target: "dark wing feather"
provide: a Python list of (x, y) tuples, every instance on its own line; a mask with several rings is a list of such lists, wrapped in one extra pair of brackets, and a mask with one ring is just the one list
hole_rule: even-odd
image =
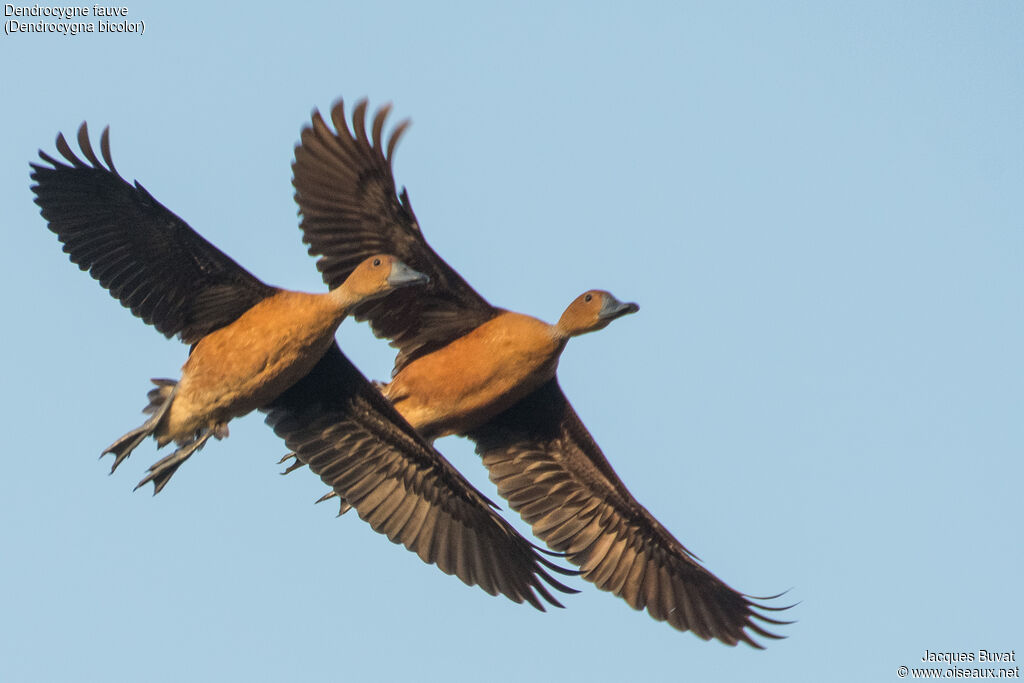
[(292, 451), (376, 530), (469, 585), (478, 585), (493, 596), (500, 592), (515, 602), (526, 601), (543, 611), (543, 600), (560, 607), (543, 582), (563, 592), (575, 592), (552, 578), (545, 569), (574, 574), (549, 562), (494, 511), (493, 505), (412, 429), (334, 344), (307, 377), (297, 383), (267, 407), (267, 422)]
[(519, 403), (470, 434), (500, 494), (532, 525), (533, 533), (582, 569), (582, 577), (626, 600), (634, 609), (647, 609), (651, 616), (684, 631), (690, 630), (703, 639), (715, 638), (732, 646), (741, 640), (760, 649), (747, 630), (764, 637), (779, 638), (757, 623), (784, 624), (755, 610), (784, 610), (758, 604), (716, 578), (628, 492), (567, 401), (555, 378)]
[(87, 271), (137, 316), (170, 338), (178, 333), (185, 343), (194, 343), (213, 330), (231, 323), (251, 306), (278, 291), (260, 281), (203, 238), (138, 184), (131, 185), (118, 174), (111, 159), (108, 128), (101, 136), (102, 164), (92, 148), (84, 122), (77, 135), (85, 161), (76, 156), (62, 134), (57, 137), (57, 147), (67, 164), (39, 151), (44, 164), (32, 163), (33, 192), (51, 231), (56, 233), (72, 261)]
[(392, 172), (392, 152), (409, 122), (402, 122), (392, 132), (385, 150), (381, 136), (390, 107), (382, 107), (373, 119), (372, 138), (366, 134), (365, 119), (367, 103), (364, 99), (355, 106), (352, 131), (346, 123), (343, 103), (339, 101), (332, 110), (333, 131), (318, 112), (314, 112), (311, 125), (303, 129), (293, 165), (295, 197), (298, 204), (304, 241), (309, 245), (309, 254), (322, 256), (316, 263), (329, 287), (338, 286), (362, 260), (376, 253), (391, 253), (430, 277), (430, 283), (414, 292), (400, 290), (382, 299), (355, 309), (356, 320), (369, 320), (377, 336), (389, 338), (399, 351), (395, 373), (413, 359), (431, 352), (482, 324), (498, 313), (430, 248), (423, 236), (404, 189), (399, 197)]

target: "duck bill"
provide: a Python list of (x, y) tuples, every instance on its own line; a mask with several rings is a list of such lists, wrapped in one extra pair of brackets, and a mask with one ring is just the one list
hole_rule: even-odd
[(427, 284), (430, 280), (427, 275), (413, 269), (401, 261), (396, 261), (392, 266), (391, 271), (387, 279), (388, 284), (393, 288), (398, 288), (416, 285), (422, 285)]
[(599, 320), (606, 323), (623, 316), (637, 312), (639, 308), (638, 304), (631, 302), (624, 303), (619, 301), (610, 295), (606, 295), (600, 311), (598, 315)]

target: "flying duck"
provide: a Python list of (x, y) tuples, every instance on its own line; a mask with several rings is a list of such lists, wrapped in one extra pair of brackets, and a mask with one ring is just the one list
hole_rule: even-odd
[(569, 403), (555, 376), (559, 357), (571, 337), (603, 328), (617, 318), (638, 311), (636, 304), (620, 302), (608, 292), (591, 290), (576, 298), (555, 325), (490, 305), (426, 243), (405, 188), (397, 194), (392, 169), (392, 153), (410, 122), (399, 123), (384, 143), (383, 132), (390, 105), (377, 110), (369, 134), (366, 127), (367, 101), (355, 106), (350, 131), (341, 101), (330, 111), (333, 130), (316, 110), (295, 151), (293, 182), (305, 241), (329, 287), (339, 286), (370, 253), (391, 252), (431, 279), (425, 286), (400, 290), (352, 309), (357, 320), (368, 320), (377, 336), (389, 339), (398, 352), (391, 379), (381, 390), (397, 409), (427, 440), (453, 433), (471, 438), (500, 493), (532, 528), (534, 534), (581, 569), (582, 577), (680, 630), (733, 645), (741, 641), (761, 649), (752, 635), (779, 639), (762, 624), (787, 624), (763, 613), (787, 609), (758, 603), (777, 597), (755, 598), (735, 591), (709, 571), (630, 494)]
[(64, 162), (39, 151), (43, 163), (32, 163), (33, 192), (51, 231), (57, 234), (71, 260), (93, 277), (134, 314), (169, 338), (176, 335), (191, 348), (179, 381), (154, 380), (146, 424), (120, 438), (103, 453), (114, 453), (113, 470), (150, 434), (161, 446), (174, 440), (181, 448), (152, 467), (139, 486), (151, 481), (159, 493), (180, 465), (212, 436), (226, 437), (228, 421), (256, 409), (266, 412), (268, 424), (323, 481), (376, 530), (469, 585), (544, 609), (542, 600), (561, 607), (544, 584), (572, 593), (545, 570), (572, 573), (546, 559), (495, 512), (494, 505), (466, 480), (392, 408), (341, 352), (333, 337), (341, 321), (354, 305), (368, 302), (400, 287), (421, 286), (428, 279), (389, 254), (368, 255), (346, 280), (324, 295), (293, 292), (264, 284), (197, 233), (137, 183), (129, 184), (115, 169), (110, 152), (108, 128), (101, 136), (102, 163), (92, 148), (85, 123), (77, 132), (84, 162), (60, 135), (55, 142)]

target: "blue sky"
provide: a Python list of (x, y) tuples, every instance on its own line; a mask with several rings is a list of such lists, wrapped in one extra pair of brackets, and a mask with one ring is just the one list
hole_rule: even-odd
[[(0, 678), (6, 681), (357, 680), (889, 681), (926, 651), (1024, 650), (1021, 519), (1024, 382), (1024, 131), (1024, 8), (1016, 2), (839, 3), (589, 3), (426, 6), (421, 3), (325, 3), (294, 7), (132, 2), (127, 19), (146, 21), (146, 35), (5, 35), (0, 39), (5, 97), (0, 195), (6, 237), (3, 419), (8, 442), (0, 487)], [(642, 312), (570, 343), (559, 368), (565, 391), (631, 491), (716, 574), (745, 593), (789, 592), (795, 623), (765, 653), (707, 643), (675, 631), (588, 585), (547, 615), (468, 588), (327, 505), (312, 506), (324, 488), (305, 472), (278, 477), (284, 447), (256, 414), (232, 423), (230, 439), (208, 445), (157, 498), (131, 489), (159, 454), (147, 443), (111, 478), (98, 452), (139, 421), (149, 377), (176, 376), (186, 351), (135, 319), (65, 258), (31, 201), (27, 162), (86, 119), (97, 135), (109, 123), (116, 165), (256, 275), (275, 285), (320, 292), (324, 288), (301, 243), (290, 183), (293, 145), (314, 106), (324, 110), (338, 97), (395, 103), (395, 117), (415, 120), (396, 154), (396, 171), (433, 246), (493, 303), (551, 321), (579, 292), (597, 287), (641, 304)], [(362, 325), (344, 324), (341, 347), (373, 378), (388, 376), (391, 351)], [(448, 438), (437, 445), (486, 495), (496, 495), (468, 442)]]

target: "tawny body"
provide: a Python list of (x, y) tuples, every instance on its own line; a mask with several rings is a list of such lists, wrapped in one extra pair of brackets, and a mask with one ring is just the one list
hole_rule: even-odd
[[(387, 254), (364, 259), (341, 285), (324, 294), (311, 294), (268, 287), (253, 278), (249, 284), (258, 300), (241, 298), (244, 309), (200, 336), (183, 368), (181, 380), (153, 380), (157, 387), (149, 392), (150, 404), (144, 411), (152, 415), (144, 424), (122, 436), (103, 452), (115, 454), (114, 470), (147, 436), (153, 436), (161, 447), (173, 440), (182, 447), (156, 463), (139, 485), (152, 481), (158, 493), (181, 464), (213, 437), (225, 438), (229, 420), (268, 405), (311, 371), (331, 346), (336, 329), (352, 307), (380, 297), (398, 287), (427, 282), (427, 277)], [(182, 320), (190, 320), (197, 310), (196, 303), (178, 314)], [(225, 302), (212, 297), (202, 303), (214, 309)]]
[(172, 440), (181, 443), (191, 440), (200, 429), (214, 427), (246, 414), (266, 404), (308, 373), (330, 345), (347, 309), (339, 299), (328, 294), (312, 294), (284, 290), (258, 303), (231, 324), (206, 336), (197, 344), (184, 365), (176, 394), (167, 417), (154, 433), (160, 446)]
[(557, 328), (533, 317), (513, 312), (504, 312), (439, 350), (415, 360), (399, 372), (383, 391), (404, 418), (429, 440), (452, 434), (462, 434), (487, 421), (536, 389), (555, 375), (559, 357), (568, 340)]

